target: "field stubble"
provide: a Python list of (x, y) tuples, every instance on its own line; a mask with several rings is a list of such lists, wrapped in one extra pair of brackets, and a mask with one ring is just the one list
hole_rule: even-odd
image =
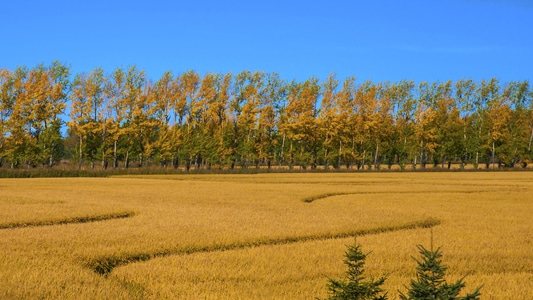
[[(370, 276), (388, 275), (385, 287), (393, 300), (415, 274), (416, 244), (429, 245), (431, 230), (423, 227), (433, 226), (434, 244), (442, 249), (450, 280), (466, 276), (467, 290), (483, 284), (482, 299), (531, 299), (533, 292), (532, 211), (533, 172), (514, 173), (422, 173), (300, 174), (143, 176), (110, 178), (0, 179), (0, 243), (0, 298), (127, 298), (292, 299), (309, 299), (326, 296), (327, 277), (340, 277), (344, 271), (342, 260), (346, 245), (353, 242), (352, 234), (359, 233), (357, 241), (363, 244), (363, 251), (372, 251), (367, 260), (367, 271)], [(95, 268), (110, 263), (104, 277)], [(121, 218), (102, 218), (126, 213), (131, 214)]]

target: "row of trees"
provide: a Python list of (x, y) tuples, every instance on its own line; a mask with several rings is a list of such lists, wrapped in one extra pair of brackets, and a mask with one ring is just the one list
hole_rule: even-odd
[[(301, 82), (284, 80), (276, 73), (242, 71), (237, 74), (205, 74), (189, 71), (176, 75), (166, 71), (156, 82), (148, 79), (145, 72), (136, 67), (118, 68), (109, 74), (99, 68), (87, 73), (71, 75), (67, 66), (54, 61), (50, 66), (39, 65), (31, 69), (20, 67), (13, 71), (0, 68), (0, 163), (14, 168), (24, 166), (51, 166), (66, 158), (82, 166), (109, 168), (154, 165), (190, 168), (227, 168), (257, 166), (299, 166), (305, 169), (320, 166), (358, 168), (398, 164), (403, 169), (410, 163), (415, 168), (424, 167), (429, 163), (445, 167), (454, 162), (492, 167), (526, 165), (532, 158), (531, 148), (533, 136), (533, 91), (527, 81), (500, 83), (496, 78), (475, 82), (469, 79), (457, 81), (415, 83), (411, 81), (375, 83), (370, 81), (358, 82), (352, 76), (341, 81), (333, 74), (322, 82), (313, 77)], [(67, 124), (67, 137), (62, 135)]]

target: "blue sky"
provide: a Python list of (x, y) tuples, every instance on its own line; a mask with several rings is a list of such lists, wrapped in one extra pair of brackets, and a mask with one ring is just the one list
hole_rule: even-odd
[(168, 69), (177, 74), (192, 69), (204, 74), (208, 72), (239, 72), (243, 70), (278, 72), (283, 79), (301, 81), (313, 76), (323, 79), (333, 72), (341, 79), (353, 75), (360, 81), (369, 79), (376, 82), (405, 80), (426, 81), (457, 80), (463, 78), (481, 79), (495, 77), (504, 82), (515, 80), (533, 80), (533, 4), (526, 0), (374, 1), (299, 1), (281, 0), (259, 1), (169, 1), (165, 0), (129, 1), (98, 0), (94, 1), (21, 1), (4, 1), (0, 8), (0, 68), (14, 69), (18, 66), (32, 67), (40, 63), (48, 64), (55, 60), (71, 65), (72, 72), (88, 72), (99, 66), (109, 73), (116, 68), (134, 65), (145, 70), (150, 78), (157, 79)]

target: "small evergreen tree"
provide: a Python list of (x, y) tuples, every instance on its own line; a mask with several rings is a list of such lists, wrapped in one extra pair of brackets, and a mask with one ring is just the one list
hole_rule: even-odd
[(452, 284), (448, 284), (444, 278), (447, 267), (442, 264), (442, 255), (440, 252), (440, 247), (435, 250), (428, 250), (421, 245), (417, 246), (422, 257), (421, 261), (414, 259), (418, 263), (417, 272), (417, 280), (411, 280), (410, 287), (407, 292), (407, 296), (400, 292), (400, 298), (403, 300), (426, 299), (453, 300), (472, 300), (479, 299), (480, 293), (479, 291), (481, 287), (479, 287), (471, 293), (463, 297), (458, 296), (461, 291), (461, 289), (465, 287), (465, 283), (462, 278)]
[(344, 281), (340, 280), (329, 279), (328, 288), (331, 295), (328, 299), (335, 300), (361, 299), (382, 300), (387, 299), (387, 294), (383, 292), (381, 286), (387, 278), (382, 277), (375, 281), (372, 279), (368, 280), (363, 276), (365, 260), (367, 255), (362, 252), (360, 244), (354, 243), (354, 245), (349, 245), (345, 255), (344, 263), (349, 267)]

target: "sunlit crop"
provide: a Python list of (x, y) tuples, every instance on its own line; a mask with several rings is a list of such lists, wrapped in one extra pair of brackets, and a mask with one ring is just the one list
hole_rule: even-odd
[(352, 243), (354, 235), (369, 254), (366, 267), (368, 276), (388, 276), (385, 287), (393, 300), (415, 274), (417, 244), (441, 246), (450, 281), (466, 276), (467, 291), (483, 284), (482, 299), (531, 299), (533, 287), (533, 219), (533, 173), (527, 172), (474, 173), (345, 173), (229, 175), (172, 175), (101, 178), (21, 179), (0, 179), (0, 298), (91, 299), (177, 298), (182, 299), (308, 299), (326, 296), (327, 277), (340, 277), (345, 270), (342, 261), (346, 245)]

